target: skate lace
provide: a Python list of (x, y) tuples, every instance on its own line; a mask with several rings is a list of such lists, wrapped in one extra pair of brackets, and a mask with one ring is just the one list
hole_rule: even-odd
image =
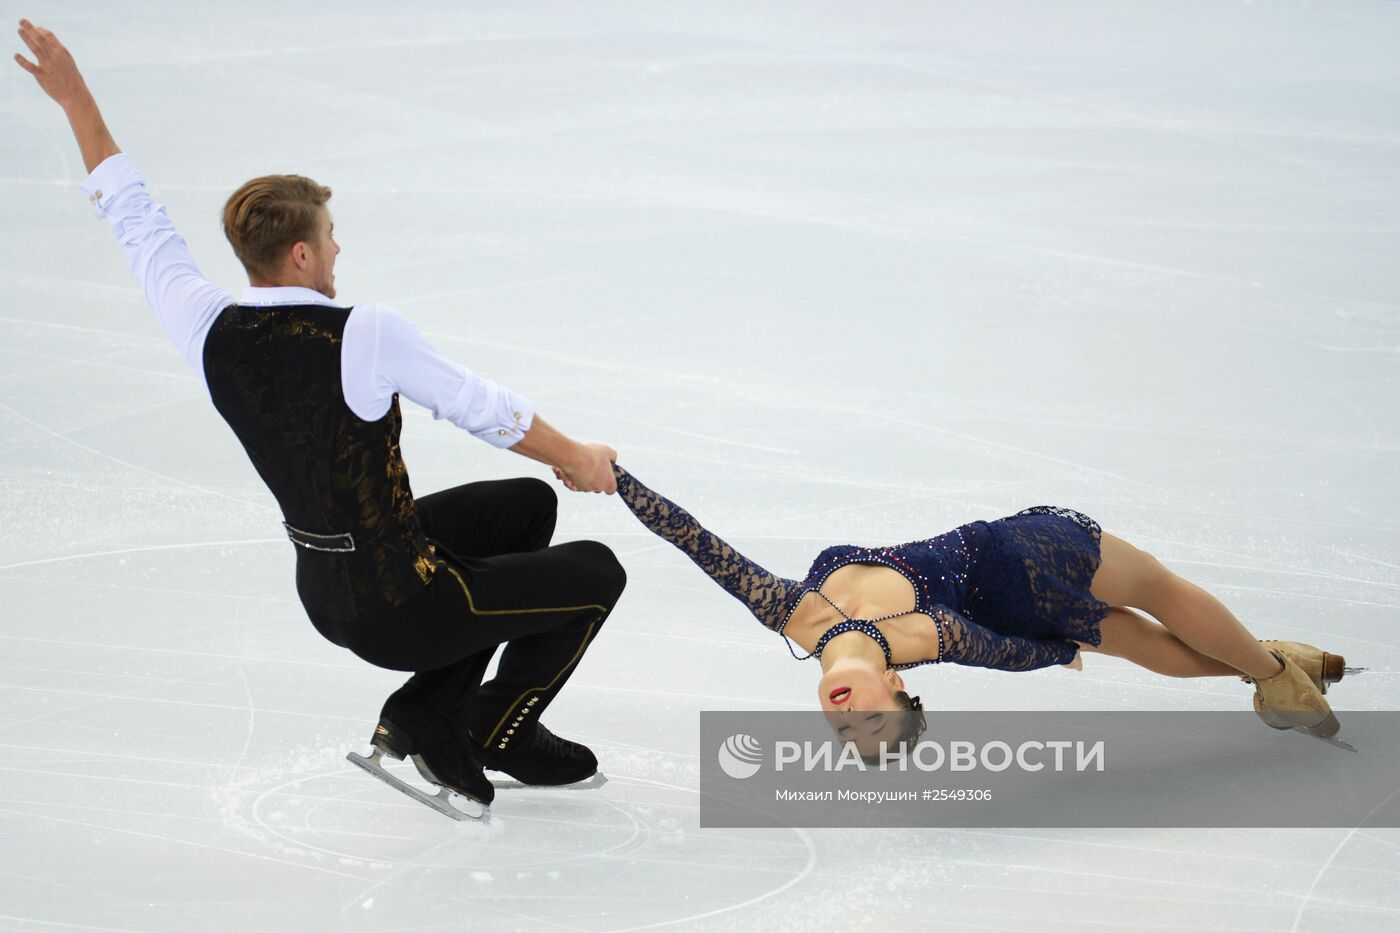
[(550, 732), (542, 723), (536, 722), (535, 726), (525, 738), (519, 751), (551, 758), (563, 757), (569, 753), (572, 744)]

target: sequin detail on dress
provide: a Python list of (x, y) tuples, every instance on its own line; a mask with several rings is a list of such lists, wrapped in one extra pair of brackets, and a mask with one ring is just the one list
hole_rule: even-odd
[[(1098, 561), (1097, 539), (1083, 533), (1098, 526), (1077, 512), (1040, 507), (994, 523), (976, 522), (929, 539), (878, 549), (839, 544), (821, 552), (802, 581), (774, 576), (701, 526), (689, 512), (648, 488), (615, 464), (619, 496), (649, 530), (678, 547), (730, 594), (742, 601), (763, 625), (781, 634), (803, 594), (819, 589), (831, 572), (852, 563), (883, 565), (900, 572), (914, 587), (915, 607), (880, 619), (917, 612), (928, 615), (939, 630), (939, 657), (889, 665), (900, 670), (940, 661), (1012, 671), (1031, 670), (1072, 661), (1079, 647), (1067, 637), (1098, 644), (1098, 623), (1107, 607), (1087, 594), (1088, 579), (1079, 572)], [(1053, 562), (1029, 579), (1026, 561), (1037, 554)], [(1034, 531), (1046, 522), (1054, 526), (1051, 542), (1042, 546)], [(1007, 541), (1027, 544), (1028, 550), (1008, 553)], [(1079, 575), (1061, 581), (1056, 574), (1061, 566)], [(1046, 619), (1035, 615), (1042, 604), (1052, 615)], [(1083, 635), (1063, 635), (1059, 625)], [(851, 626), (847, 630), (863, 631), (863, 626)], [(1077, 610), (1081, 617), (1068, 619)]]
[[(916, 557), (921, 548), (933, 553), (953, 554), (967, 559), (969, 568), (976, 566), (979, 549), (965, 544), (968, 538), (976, 537), (971, 526), (964, 526), (931, 539), (882, 549), (870, 549), (846, 545), (829, 548), (818, 557), (807, 577), (797, 586), (789, 617), (803, 594), (812, 591), (827, 599), (819, 588), (834, 571), (852, 563), (880, 565), (896, 570), (910, 580), (915, 592), (915, 607), (904, 612), (881, 616), (881, 620), (915, 612), (926, 614), (933, 620), (938, 632), (939, 646), (937, 656), (927, 659), (889, 664), (894, 670), (904, 670), (941, 661), (1009, 671), (1026, 671), (1070, 662), (1078, 649), (1074, 644), (1056, 637), (1030, 638), (1005, 633), (974, 621), (954, 608), (930, 600), (929, 574), (917, 572), (915, 563), (900, 556)], [(941, 583), (968, 584), (969, 575), (952, 570), (938, 577)], [(787, 622), (786, 617), (777, 630), (782, 635)], [(809, 657), (821, 657), (815, 651)]]

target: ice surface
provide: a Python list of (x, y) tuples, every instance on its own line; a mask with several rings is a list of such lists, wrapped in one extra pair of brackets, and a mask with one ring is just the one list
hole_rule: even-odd
[[(76, 54), (119, 142), (134, 155), (212, 278), (236, 290), (243, 280), (216, 222), (223, 198), (247, 176), (298, 171), (333, 186), (342, 297), (395, 304), (459, 361), (527, 395), (563, 430), (615, 445), (625, 466), (776, 572), (798, 575), (827, 543), (894, 543), (1043, 502), (1078, 507), (1220, 595), (1259, 636), (1308, 639), (1373, 669), (1330, 692), (1339, 711), (1396, 708), (1400, 634), (1400, 3), (493, 3), (255, 3), (218, 9), (168, 2), (2, 4), (7, 23), (23, 15), (54, 28)], [(126, 930), (693, 929), (1395, 930), (1400, 921), (1400, 832), (1368, 830), (719, 831), (697, 828), (698, 710), (807, 708), (815, 674), (610, 497), (564, 494), (558, 540), (591, 537), (610, 543), (630, 570), (629, 590), (548, 722), (597, 749), (611, 783), (593, 792), (503, 792), (490, 827), (458, 825), (399, 796), (349, 765), (398, 675), (369, 667), (315, 635), (294, 596), (291, 553), (272, 500), (144, 304), (112, 238), (77, 188), (83, 170), (62, 115), (15, 66), (0, 76), (0, 495), (7, 533), (0, 541), (0, 928)], [(1083, 670), (1007, 674), (954, 667), (914, 671), (909, 680), (934, 709), (1247, 709), (1249, 689), (1235, 680), (1173, 680), (1093, 655)], [(548, 471), (407, 410), (404, 448), (419, 494), (465, 481)]]

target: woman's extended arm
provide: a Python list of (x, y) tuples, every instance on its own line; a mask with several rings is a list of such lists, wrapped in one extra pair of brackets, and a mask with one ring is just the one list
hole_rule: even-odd
[(941, 660), (966, 665), (1010, 671), (1027, 671), (1051, 666), (1071, 664), (1080, 647), (1073, 641), (1057, 638), (1030, 639), (1003, 635), (977, 623), (946, 607), (939, 605), (934, 607), (933, 613), (943, 635)]
[(617, 485), (617, 494), (648, 529), (677, 547), (730, 594), (744, 603), (761, 623), (771, 629), (776, 629), (785, 616), (789, 595), (797, 589), (797, 581), (775, 576), (742, 555), (724, 541), (701, 526), (688, 511), (649, 489), (620, 466), (613, 464)]

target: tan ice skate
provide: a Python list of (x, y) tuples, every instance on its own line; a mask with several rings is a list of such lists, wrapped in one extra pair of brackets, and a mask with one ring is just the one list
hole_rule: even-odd
[[(1345, 660), (1343, 656), (1329, 653), (1309, 644), (1282, 640), (1259, 640), (1268, 649), (1278, 649), (1288, 655), (1309, 678), (1322, 694), (1326, 694), (1330, 685), (1340, 681), (1350, 669), (1345, 667)], [(1246, 683), (1253, 684), (1255, 679), (1246, 675), (1239, 678)]]
[(1319, 737), (1327, 738), (1336, 734), (1341, 726), (1319, 689), (1302, 669), (1284, 651), (1271, 647), (1270, 652), (1283, 666), (1283, 670), (1271, 677), (1253, 679), (1255, 687), (1254, 706), (1256, 713), (1270, 726), (1277, 729), (1301, 728)]

